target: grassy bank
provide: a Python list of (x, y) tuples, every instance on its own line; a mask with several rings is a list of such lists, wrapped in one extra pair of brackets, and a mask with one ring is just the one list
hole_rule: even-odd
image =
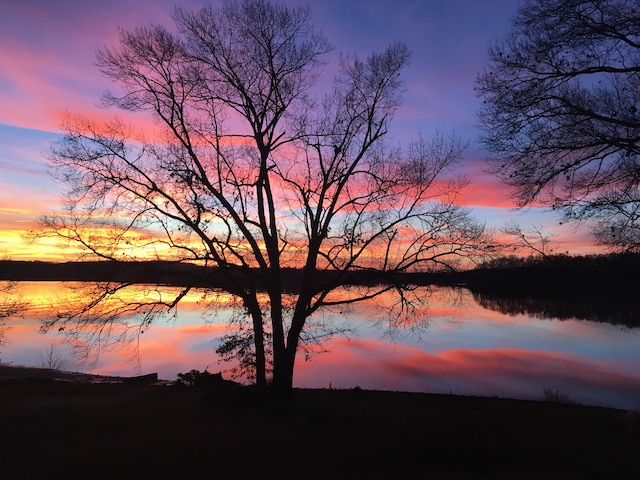
[(399, 478), (640, 478), (640, 436), (629, 422), (629, 412), (612, 409), (506, 399), (352, 390), (296, 390), (293, 400), (270, 400), (261, 402), (203, 401), (211, 392), (163, 385), (135, 385), (119, 383), (89, 383), (87, 376), (65, 376), (41, 370), (25, 370), (3, 367), (0, 371), (0, 411), (2, 415), (2, 478), (32, 478), (39, 476), (73, 478), (275, 478)]

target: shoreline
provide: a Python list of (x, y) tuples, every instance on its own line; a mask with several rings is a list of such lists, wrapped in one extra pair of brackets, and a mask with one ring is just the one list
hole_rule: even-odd
[[(52, 380), (70, 383), (95, 385), (106, 384), (118, 385), (159, 386), (171, 387), (176, 386), (178, 380), (169, 380), (160, 378), (154, 373), (130, 376), (105, 375), (39, 367), (0, 363), (0, 381), (7, 380)], [(390, 390), (368, 389), (357, 386), (352, 388), (294, 387), (294, 392), (312, 392), (316, 391), (339, 392), (364, 392), (375, 394), (439, 397), (444, 398), (456, 398), (483, 399), (487, 401), (504, 402), (516, 402), (555, 405), (569, 407), (579, 407), (589, 409), (599, 409), (619, 412), (640, 411), (640, 408), (629, 409), (607, 405), (584, 404), (576, 401), (558, 391), (551, 390), (539, 398), (527, 398), (503, 396), (494, 396), (448, 392), (423, 392), (399, 390)], [(243, 385), (227, 379), (222, 381), (234, 384), (244, 389), (251, 389), (251, 385)]]
[[(56, 369), (8, 364), (0, 362), (0, 381), (9, 380), (30, 381), (49, 380), (64, 383), (86, 385), (133, 385), (141, 387), (150, 386), (175, 387), (179, 386), (177, 380), (169, 380), (158, 378), (155, 373), (132, 376), (121, 376), (94, 374)], [(476, 400), (485, 402), (534, 404), (610, 411), (615, 412), (640, 412), (640, 409), (627, 409), (603, 405), (592, 405), (576, 402), (558, 392), (553, 392), (546, 398), (526, 398), (476, 395), (456, 393), (416, 392), (412, 391), (365, 389), (359, 387), (347, 388), (293, 387), (294, 393), (307, 392), (348, 392), (357, 395), (376, 395), (418, 397), (422, 396), (427, 397)], [(251, 390), (252, 386), (243, 385), (227, 379), (221, 380), (245, 390)]]
[(0, 365), (0, 409), (3, 413), (3, 479), (42, 476), (72, 478), (206, 478), (252, 478), (296, 473), (309, 478), (553, 478), (640, 478), (640, 462), (636, 461), (640, 442), (639, 422), (630, 425), (630, 413), (615, 409), (537, 401), (436, 394), (362, 390), (294, 389), (293, 399), (268, 398), (256, 402), (236, 391), (95, 381), (97, 376)]

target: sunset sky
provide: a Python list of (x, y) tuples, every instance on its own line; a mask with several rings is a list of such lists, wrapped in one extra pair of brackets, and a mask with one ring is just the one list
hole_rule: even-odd
[[(117, 26), (127, 29), (151, 23), (171, 24), (170, 14), (176, 4), (186, 8), (199, 8), (204, 2), (195, 0), (113, 0), (109, 2), (94, 0), (24, 0), (20, 2), (0, 2), (0, 189), (0, 258), (21, 259), (60, 258), (57, 247), (25, 245), (21, 235), (33, 228), (37, 216), (60, 205), (60, 187), (46, 172), (44, 158), (52, 142), (59, 138), (61, 120), (65, 112), (78, 113), (100, 119), (107, 119), (117, 112), (102, 110), (96, 106), (103, 91), (114, 86), (100, 75), (94, 63), (96, 49), (117, 44)], [(479, 130), (474, 126), (478, 102), (473, 91), (475, 76), (484, 66), (488, 46), (507, 32), (518, 5), (514, 0), (383, 0), (325, 0), (311, 3), (314, 22), (335, 46), (335, 52), (357, 53), (363, 57), (396, 41), (406, 42), (414, 54), (412, 64), (405, 73), (408, 88), (403, 109), (398, 112), (392, 133), (394, 142), (405, 142), (420, 132), (427, 137), (438, 131), (447, 134), (454, 130), (471, 144), (464, 160), (464, 166), (473, 183), (467, 194), (467, 201), (477, 216), (494, 228), (508, 221), (519, 223), (524, 227), (544, 226), (547, 233), (555, 233), (555, 250), (576, 253), (596, 252), (586, 232), (559, 225), (556, 217), (537, 209), (514, 213), (506, 188), (484, 173), (481, 159), (485, 155), (477, 141)], [(289, 5), (306, 4), (302, 1), (286, 0)]]

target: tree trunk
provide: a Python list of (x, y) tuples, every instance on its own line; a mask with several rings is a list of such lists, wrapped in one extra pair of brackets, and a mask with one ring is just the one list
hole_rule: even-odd
[(262, 315), (260, 307), (254, 296), (247, 300), (246, 304), (251, 314), (253, 326), (255, 357), (255, 374), (256, 388), (260, 391), (264, 391), (266, 388), (266, 362), (264, 340), (264, 332)]
[(298, 315), (294, 315), (288, 335), (285, 347), (276, 358), (274, 349), (274, 363), (273, 386), (274, 392), (278, 395), (289, 396), (292, 394), (294, 369), (297, 349), (299, 342), (301, 332), (305, 322), (306, 318), (303, 314), (298, 313)]
[(282, 396), (287, 397), (292, 395), (293, 385), (293, 378), (295, 358), (295, 350), (291, 351), (291, 348), (286, 348), (279, 353), (281, 354), (276, 356), (274, 351), (274, 365), (272, 385), (273, 393), (278, 396)]

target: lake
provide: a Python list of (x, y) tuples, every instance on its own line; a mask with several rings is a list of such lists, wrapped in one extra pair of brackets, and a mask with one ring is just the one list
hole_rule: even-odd
[[(640, 408), (640, 329), (602, 320), (554, 317), (553, 309), (545, 309), (548, 314), (528, 313), (525, 305), (509, 308), (499, 302), (477, 299), (465, 288), (423, 288), (416, 293), (429, 301), (421, 322), (409, 322), (390, 328), (380, 307), (372, 301), (347, 311), (325, 312), (323, 320), (334, 328), (350, 330), (348, 335), (336, 335), (322, 343), (322, 352), (312, 353), (307, 361), (301, 351), (293, 380), (296, 387), (374, 389), (571, 401), (583, 404), (629, 409)], [(3, 320), (0, 330), (0, 362), (6, 364), (47, 367), (54, 366), (67, 370), (108, 375), (129, 376), (154, 372), (164, 379), (175, 379), (178, 373), (195, 369), (215, 372), (226, 369), (215, 355), (216, 338), (223, 334), (232, 311), (221, 296), (220, 304), (213, 313), (205, 309), (202, 294), (197, 292), (185, 298), (176, 315), (155, 321), (140, 334), (136, 326), (124, 321), (113, 327), (111, 340), (102, 337), (100, 348), (88, 348), (83, 337), (70, 337), (68, 330), (40, 332), (42, 321), (53, 317), (59, 305), (70, 302), (80, 289), (78, 284), (59, 282), (20, 282), (4, 299), (19, 298), (29, 306), (22, 313)], [(143, 295), (151, 288), (137, 285), (136, 294)]]

